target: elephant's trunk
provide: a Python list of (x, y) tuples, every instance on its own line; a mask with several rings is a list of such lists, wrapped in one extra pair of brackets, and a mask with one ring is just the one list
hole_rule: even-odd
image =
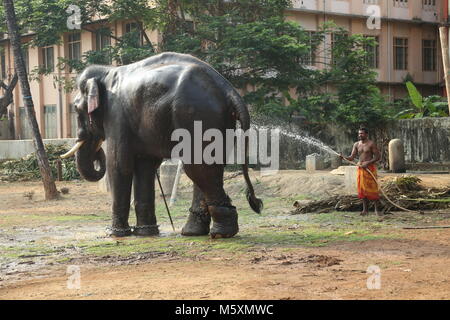
[[(84, 142), (84, 144), (80, 147), (76, 153), (76, 158), (77, 168), (81, 176), (88, 181), (96, 182), (103, 178), (106, 170), (106, 165), (105, 154), (102, 148), (99, 147), (100, 143), (98, 140), (90, 140)], [(98, 169), (96, 169), (95, 163), (98, 163)]]

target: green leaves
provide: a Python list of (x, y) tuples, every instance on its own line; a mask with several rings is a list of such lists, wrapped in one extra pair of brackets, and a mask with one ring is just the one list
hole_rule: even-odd
[(434, 95), (424, 98), (420, 93), (412, 82), (409, 81), (405, 83), (409, 93), (410, 99), (412, 103), (415, 108), (408, 108), (401, 111), (395, 115), (395, 118), (400, 119), (407, 119), (429, 117), (448, 117), (448, 103), (444, 101), (442, 97)]
[(422, 110), (423, 108), (423, 97), (411, 81), (407, 81), (406, 84), (407, 89), (412, 102), (419, 110)]
[[(375, 45), (374, 39), (358, 35), (349, 35), (346, 30), (337, 27), (332, 23), (326, 23), (315, 33), (307, 32), (297, 23), (285, 20), (284, 13), (291, 4), (291, 0), (241, 0), (237, 1), (209, 0), (117, 0), (109, 2), (98, 0), (16, 0), (23, 30), (28, 28), (37, 32), (33, 45), (39, 45), (56, 43), (67, 29), (66, 24), (67, 15), (65, 11), (70, 3), (81, 7), (82, 23), (89, 23), (103, 17), (105, 26), (114, 21), (131, 21), (139, 27), (116, 40), (114, 45), (99, 50), (84, 53), (82, 61), (61, 60), (57, 67), (79, 71), (89, 64), (108, 64), (115, 62), (120, 65), (132, 63), (156, 53), (146, 37), (141, 44), (142, 29), (161, 31), (162, 42), (158, 44), (158, 51), (172, 51), (191, 54), (209, 63), (245, 93), (244, 98), (254, 112), (289, 119), (295, 114), (307, 117), (310, 121), (321, 122), (333, 121), (349, 127), (361, 124), (375, 126), (384, 121), (390, 113), (376, 85), (376, 72), (370, 69), (367, 49)], [(434, 101), (427, 102), (424, 98), (423, 103), (430, 110), (429, 114), (440, 114), (443, 108)], [(326, 35), (333, 37), (332, 51), (319, 52)], [(57, 79), (71, 88), (71, 80)]]

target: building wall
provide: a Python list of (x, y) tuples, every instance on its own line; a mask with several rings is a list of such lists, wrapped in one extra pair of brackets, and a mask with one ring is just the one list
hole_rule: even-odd
[[(48, 75), (40, 75), (38, 80), (30, 81), (30, 87), (36, 114), (37, 121), (43, 138), (69, 138), (73, 137), (76, 131), (72, 127), (73, 122), (71, 118), (75, 115), (70, 112), (70, 104), (75, 99), (76, 92), (66, 93), (63, 88), (59, 88), (55, 81), (55, 77), (76, 77), (76, 73), (70, 73), (68, 69), (62, 71), (57, 68), (58, 58), (69, 57), (69, 52), (68, 37), (70, 33), (65, 33), (61, 39), (63, 44), (57, 45), (53, 45), (55, 71)], [(19, 139), (30, 138), (25, 135), (25, 130), (22, 126), (27, 124), (23, 110), (21, 115), (21, 109), (24, 105), (19, 85), (17, 85), (14, 91), (14, 103), (9, 107), (13, 109), (15, 116), (15, 129), (16, 134), (15, 139)], [(56, 106), (56, 113), (54, 116), (56, 119), (56, 135), (52, 137), (46, 137), (46, 129), (49, 124), (45, 122), (45, 115), (44, 111), (46, 106)], [(81, 33), (81, 50), (82, 54), (91, 50), (95, 50), (95, 33), (83, 30)], [(42, 64), (42, 48), (28, 48), (29, 64), (29, 71)], [(1, 44), (5, 49), (6, 67), (9, 78), (14, 74), (14, 62), (12, 50), (8, 42), (4, 40)], [(110, 25), (112, 33), (115, 37), (120, 37), (124, 34), (126, 20), (122, 23), (114, 23)], [(152, 31), (146, 32), (152, 43), (157, 43), (158, 39), (157, 33)], [(90, 24), (89, 29), (94, 30), (105, 25)], [(29, 41), (30, 37), (24, 36), (21, 41), (25, 43)], [(112, 37), (111, 44), (115, 45), (115, 41)], [(8, 78), (4, 80), (8, 83)], [(0, 94), (2, 94), (2, 89), (0, 89)]]
[[(441, 49), (437, 44), (437, 71), (422, 71), (422, 39), (434, 39), (439, 45), (438, 28), (438, 22), (442, 19), (441, 15), (443, 11), (443, 0), (436, 0), (436, 7), (423, 7), (423, 0), (409, 0), (406, 5), (403, 1), (387, 0), (294, 0), (292, 9), (287, 10), (286, 15), (287, 19), (298, 23), (307, 30), (313, 31), (318, 29), (325, 21), (334, 21), (337, 25), (346, 29), (352, 34), (357, 33), (379, 37), (380, 48), (379, 66), (377, 70), (379, 85), (383, 93), (392, 99), (397, 99), (403, 97), (407, 94), (403, 84), (404, 78), (408, 75), (412, 77), (424, 94), (433, 93), (439, 93), (442, 88), (443, 76), (440, 55)], [(54, 85), (54, 76), (76, 77), (67, 70), (59, 72), (56, 67), (54, 73), (46, 76), (40, 76), (40, 81), (34, 81), (30, 83), (37, 119), (42, 135), (46, 138), (46, 127), (44, 110), (45, 106), (56, 106), (56, 138), (73, 137), (72, 119), (73, 115), (70, 111), (70, 104), (75, 98), (75, 92), (66, 93)], [(393, 41), (394, 37), (403, 37), (408, 39), (408, 70), (394, 70), (394, 60)], [(14, 92), (14, 102), (13, 109), (15, 114), (16, 140), (24, 137), (22, 125), (24, 122), (20, 115), (20, 107), (24, 106), (18, 85)], [(379, 7), (381, 15), (381, 28), (372, 30), (367, 27), (367, 18), (374, 5)], [(81, 31), (81, 51), (84, 52), (95, 49), (95, 34), (87, 31)], [(62, 37), (63, 44), (53, 46), (55, 67), (59, 57), (68, 57), (69, 52), (67, 41), (68, 33)], [(29, 62), (30, 70), (39, 65), (42, 60), (40, 48), (29, 48)], [(13, 60), (12, 51), (7, 41), (2, 41), (0, 45), (5, 46), (5, 55), (9, 74), (13, 75)], [(125, 31), (125, 22), (115, 22), (109, 26), (115, 37), (121, 37)], [(323, 57), (318, 59), (316, 67), (321, 68), (330, 61), (330, 57)], [(156, 45), (159, 40), (157, 32), (147, 32), (152, 42)], [(327, 51), (331, 45), (331, 37), (329, 36), (320, 51)], [(101, 25), (91, 24), (89, 29), (96, 29)], [(24, 42), (30, 41), (30, 37), (23, 37)], [(110, 43), (114, 44), (116, 40), (112, 39)]]
[(328, 14), (351, 15), (356, 16), (369, 16), (373, 9), (373, 5), (378, 6), (381, 17), (386, 18), (409, 20), (413, 19), (428, 22), (439, 22), (442, 18), (443, 0), (436, 0), (436, 6), (424, 5), (423, 0), (410, 0), (408, 1), (400, 0), (317, 0), (293, 0), (293, 10), (309, 11), (323, 14), (325, 12)]
[[(376, 70), (378, 74), (378, 82), (395, 86), (403, 83), (406, 76), (410, 75), (422, 90), (424, 86), (440, 86), (443, 78), (439, 41), (438, 24), (438, 18), (441, 11), (442, 2), (437, 0), (435, 7), (422, 7), (422, 0), (409, 1), (407, 6), (394, 7), (395, 0), (370, 0), (336, 1), (299, 0), (293, 2), (293, 9), (287, 12), (287, 19), (299, 23), (305, 30), (316, 31), (324, 21), (333, 21), (337, 25), (347, 30), (352, 34), (360, 34), (379, 37), (379, 66)], [(398, 38), (408, 38), (408, 70), (394, 70), (394, 39)], [(436, 71), (423, 71), (422, 60), (422, 40), (436, 40), (437, 64)], [(366, 8), (374, 4), (379, 4), (381, 11), (381, 29), (368, 29)], [(323, 67), (322, 62), (326, 64), (329, 60), (320, 57), (316, 67)], [(403, 91), (399, 90), (391, 90), (398, 93), (393, 98), (404, 96)], [(328, 50), (331, 39), (327, 39), (328, 45)], [(323, 46), (318, 51), (323, 51)], [(325, 6), (326, 12), (322, 11)], [(428, 20), (423, 22), (424, 17)], [(317, 8), (312, 10), (307, 8)]]

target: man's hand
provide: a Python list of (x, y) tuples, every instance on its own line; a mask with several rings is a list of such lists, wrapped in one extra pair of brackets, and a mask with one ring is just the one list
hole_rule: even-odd
[(370, 161), (365, 161), (361, 163), (360, 162), (359, 166), (364, 169), (367, 169), (370, 164)]

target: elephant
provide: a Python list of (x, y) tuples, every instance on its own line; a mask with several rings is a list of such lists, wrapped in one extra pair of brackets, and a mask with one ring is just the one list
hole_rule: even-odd
[[(116, 237), (135, 236), (154, 236), (159, 234), (155, 213), (155, 176), (162, 161), (171, 157), (171, 151), (177, 142), (171, 140), (171, 135), (175, 129), (184, 129), (193, 134), (195, 121), (201, 121), (204, 130), (214, 128), (225, 134), (225, 130), (236, 128), (238, 121), (243, 131), (250, 129), (250, 117), (246, 104), (233, 86), (209, 64), (191, 55), (165, 52), (128, 65), (120, 66), (90, 65), (79, 74), (76, 81), (78, 92), (74, 100), (78, 123), (77, 143), (64, 157), (76, 156), (77, 169), (83, 178), (93, 182), (98, 181), (107, 173), (111, 189), (112, 201), (112, 218), (111, 235)], [(182, 235), (189, 236), (209, 235), (213, 238), (231, 238), (239, 232), (237, 211), (223, 188), (224, 163), (209, 164), (202, 162), (183, 163), (184, 171), (193, 182), (193, 198), (187, 221), (181, 231)], [(253, 211), (260, 213), (264, 204), (256, 197), (248, 172), (248, 137), (245, 141), (245, 162), (242, 167), (247, 187), (247, 199)], [(134, 190), (134, 202), (137, 222), (132, 229), (128, 223), (132, 185)], [(106, 156), (100, 145), (106, 138), (107, 144)]]

